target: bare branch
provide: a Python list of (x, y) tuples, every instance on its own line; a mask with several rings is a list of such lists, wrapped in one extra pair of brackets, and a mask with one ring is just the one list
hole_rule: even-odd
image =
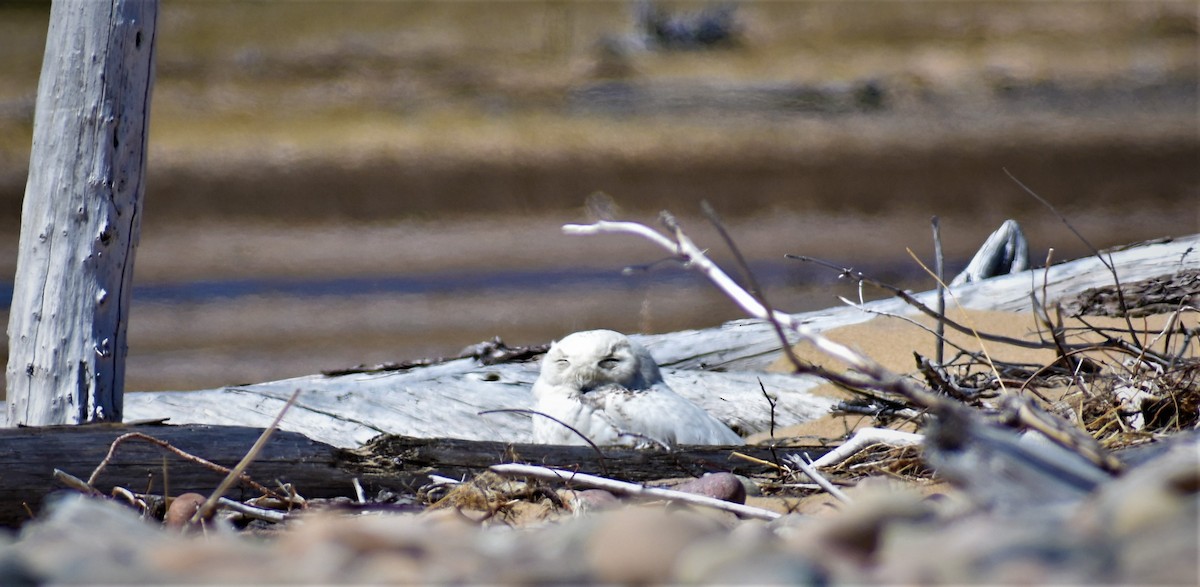
[(702, 210), (711, 223), (716, 229), (732, 253), (743, 272), (751, 290), (764, 310), (768, 320), (771, 324), (781, 344), (781, 349), (797, 373), (805, 371), (806, 366), (795, 353), (782, 325), (774, 318), (775, 312), (767, 300), (765, 290), (758, 282), (737, 245), (720, 220), (714, 208), (704, 199), (701, 203)]
[[(1131, 333), (1135, 330), (1129, 315), (1128, 306), (1124, 297), (1119, 276), (1111, 259), (1111, 253), (1108, 259), (1071, 224), (1069, 220), (1062, 214), (1048, 201), (1043, 198), (1015, 177), (1008, 169), (1004, 167), (1003, 172), (1025, 192), (1050, 210), (1082, 243), (1088, 247), (1112, 275), (1121, 312)], [(1131, 334), (1135, 342), (1139, 339), (1135, 335)]]
[[(105, 457), (88, 478), (86, 485), (93, 487), (102, 472), (114, 458), (117, 447), (127, 441), (137, 439), (152, 443), (188, 461), (199, 465), (219, 473), (228, 475), (232, 470), (179, 449), (167, 442), (142, 433), (132, 432), (120, 436), (113, 440)], [(266, 494), (277, 495), (274, 491), (254, 481), (247, 475), (241, 474), (239, 479), (253, 488)]]

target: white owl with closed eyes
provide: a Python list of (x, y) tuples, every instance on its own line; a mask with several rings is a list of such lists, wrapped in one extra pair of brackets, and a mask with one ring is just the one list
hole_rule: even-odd
[[(539, 378), (534, 384), (535, 410), (571, 426), (598, 445), (616, 445), (640, 447), (663, 445), (670, 447), (682, 444), (709, 445), (739, 445), (744, 443), (735, 432), (698, 406), (671, 390), (663, 380), (657, 364), (647, 350), (620, 333), (609, 330), (594, 330), (574, 333), (553, 344), (543, 359)], [(535, 414), (533, 418), (533, 434), (535, 442), (549, 444), (582, 445), (587, 443), (576, 434), (557, 422)]]

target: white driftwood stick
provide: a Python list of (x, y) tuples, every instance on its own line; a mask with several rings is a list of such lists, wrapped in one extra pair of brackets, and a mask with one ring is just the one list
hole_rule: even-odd
[(837, 465), (866, 447), (876, 444), (883, 444), (894, 447), (915, 445), (921, 443), (924, 437), (920, 434), (881, 428), (865, 428), (859, 430), (848, 440), (838, 447), (812, 462), (812, 466), (821, 468)]
[(805, 461), (804, 457), (800, 455), (790, 455), (784, 458), (790, 463), (798, 468), (821, 488), (833, 496), (841, 502), (849, 504), (853, 501), (843, 492), (823, 476), (818, 473), (813, 465)]
[(615, 493), (636, 497), (671, 500), (714, 508), (757, 519), (772, 520), (782, 517), (782, 514), (768, 510), (734, 503), (710, 497), (661, 488), (656, 488), (570, 471), (537, 466), (517, 464), (500, 464), (489, 467), (489, 470), (506, 477), (525, 476), (548, 480), (555, 480), (598, 489), (602, 489)]
[(286, 513), (277, 511), (253, 506), (229, 499), (221, 496), (216, 503), (221, 507), (238, 513), (245, 516), (256, 519), (273, 523), (280, 523), (286, 520), (288, 516)]
[(871, 386), (900, 393), (919, 406), (928, 408), (943, 403), (942, 399), (925, 389), (907, 382), (872, 359), (844, 345), (825, 337), (801, 322), (794, 316), (776, 311), (769, 311), (751, 295), (733, 280), (705, 255), (678, 226), (674, 226), (675, 244), (665, 237), (638, 223), (600, 221), (591, 225), (564, 225), (563, 230), (566, 234), (626, 233), (645, 237), (679, 255), (690, 265), (702, 273), (747, 313), (760, 320), (772, 320), (794, 333), (826, 354), (841, 361), (871, 380)]
[(703, 274), (750, 316), (763, 320), (773, 319), (822, 351), (864, 373), (875, 373), (883, 368), (872, 360), (844, 345), (835, 342), (815, 332), (788, 314), (777, 311), (770, 312), (707, 257), (682, 231), (676, 230), (675, 242), (644, 225), (632, 222), (599, 221), (589, 225), (568, 224), (563, 226), (563, 233), (573, 235), (612, 234), (630, 234), (643, 237), (671, 252), (679, 255), (690, 265)]

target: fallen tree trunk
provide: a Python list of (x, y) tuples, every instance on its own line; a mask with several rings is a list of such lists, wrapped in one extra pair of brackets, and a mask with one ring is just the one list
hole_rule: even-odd
[[(293, 432), (276, 431), (246, 472), (254, 481), (273, 489), (286, 482), (305, 498), (354, 497), (353, 480), (358, 478), (371, 496), (383, 489), (412, 492), (429, 482), (430, 473), (465, 480), (497, 463), (542, 464), (633, 481), (692, 476), (714, 471), (727, 471), (747, 475), (765, 473), (769, 467), (730, 457), (731, 449), (716, 447), (683, 447), (673, 452), (604, 448), (602, 456), (591, 448), (442, 439), (423, 439), (384, 435), (357, 449), (340, 449)], [(40, 510), (46, 496), (65, 488), (52, 478), (56, 468), (85, 481), (103, 460), (114, 440), (129, 433), (140, 433), (161, 440), (182, 451), (231, 469), (245, 454), (263, 431), (258, 428), (198, 425), (174, 426), (158, 424), (0, 428), (0, 526), (15, 527)], [(94, 487), (105, 494), (120, 486), (136, 493), (179, 495), (186, 492), (212, 493), (226, 474), (183, 458), (145, 440), (133, 439), (122, 442), (111, 461), (95, 479)], [(257, 496), (260, 492), (243, 483), (226, 492), (226, 498), (241, 499)], [(773, 459), (770, 447), (736, 447), (741, 452), (769, 462)], [(827, 450), (821, 446), (790, 449), (806, 451), (815, 458)]]

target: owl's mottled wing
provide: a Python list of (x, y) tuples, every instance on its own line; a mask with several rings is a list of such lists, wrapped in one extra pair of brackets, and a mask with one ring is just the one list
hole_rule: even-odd
[[(580, 434), (599, 445), (609, 445), (618, 443), (619, 435), (617, 426), (603, 408), (591, 402), (581, 401), (581, 395), (578, 391), (562, 386), (555, 386), (540, 380), (533, 385), (537, 399), (536, 410), (545, 415), (533, 415), (533, 434), (535, 442), (544, 444), (583, 445), (587, 444)], [(575, 428), (578, 434), (562, 424)]]
[(605, 390), (602, 395), (586, 399), (603, 407), (604, 414), (621, 432), (636, 432), (638, 436), (621, 437), (620, 444), (635, 445), (660, 444), (671, 446), (683, 444), (706, 445), (742, 445), (742, 439), (724, 424), (693, 403), (675, 393), (662, 381), (645, 390), (631, 391), (621, 389)]

